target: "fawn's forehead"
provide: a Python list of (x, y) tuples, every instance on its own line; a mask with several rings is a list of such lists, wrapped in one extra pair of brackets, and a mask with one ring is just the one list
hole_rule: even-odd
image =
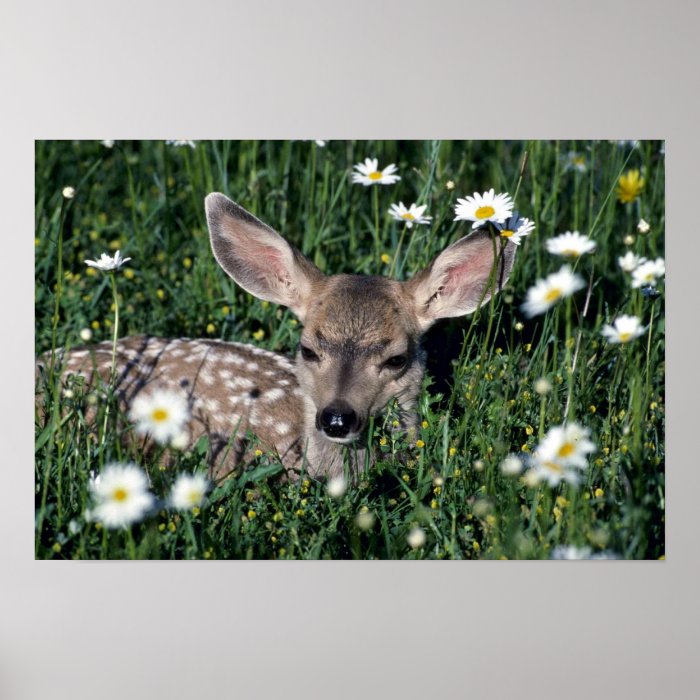
[(405, 300), (405, 294), (400, 283), (383, 277), (356, 275), (335, 275), (327, 279), (323, 290), (310, 305), (305, 321), (305, 336), (315, 338), (319, 343), (329, 345), (343, 345), (354, 342), (370, 350), (380, 352), (385, 346), (416, 334), (415, 321)]

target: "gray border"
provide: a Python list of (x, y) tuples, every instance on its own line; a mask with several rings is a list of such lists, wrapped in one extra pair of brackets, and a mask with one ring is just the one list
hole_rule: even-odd
[[(541, 0), (480, 3), (355, 0), (328, 8), (309, 0), (156, 4), (133, 0), (98, 5), (88, 0), (32, 3), (4, 0), (0, 25), (3, 233), (3, 367), (9, 369), (2, 390), (2, 593), (0, 597), (0, 695), (6, 699), (164, 697), (248, 695), (254, 697), (506, 697), (696, 697), (698, 688), (698, 542), (694, 506), (699, 490), (693, 437), (699, 376), (694, 364), (696, 275), (684, 247), (695, 245), (698, 168), (697, 30), (700, 5), (691, 2), (661, 3), (644, 0), (572, 3)], [(667, 138), (669, 220), (680, 232), (668, 235), (668, 557), (666, 563), (473, 564), (329, 563), (58, 564), (32, 561), (31, 448), (33, 150), (34, 138), (296, 137), (481, 138)]]

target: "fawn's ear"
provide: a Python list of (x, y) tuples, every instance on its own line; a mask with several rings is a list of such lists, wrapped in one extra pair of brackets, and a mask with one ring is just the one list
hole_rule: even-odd
[(416, 315), (423, 332), (438, 319), (469, 314), (491, 299), (492, 290), (500, 291), (509, 276), (513, 264), (516, 248), (515, 244), (494, 238), (488, 230), (478, 230), (452, 244), (436, 257), (427, 268), (417, 274), (405, 284), (413, 297)]
[(221, 193), (211, 193), (204, 200), (213, 253), (220, 266), (243, 289), (261, 299), (287, 306), (303, 321), (311, 295), (312, 284), (324, 276), (318, 268), (272, 229)]

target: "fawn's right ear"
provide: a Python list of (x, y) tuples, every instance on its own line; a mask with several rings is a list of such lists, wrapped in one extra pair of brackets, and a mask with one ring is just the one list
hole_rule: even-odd
[(215, 258), (227, 274), (242, 288), (260, 299), (287, 306), (303, 321), (312, 293), (313, 283), (323, 277), (321, 271), (277, 233), (244, 209), (220, 193), (211, 193), (204, 200), (212, 248)]

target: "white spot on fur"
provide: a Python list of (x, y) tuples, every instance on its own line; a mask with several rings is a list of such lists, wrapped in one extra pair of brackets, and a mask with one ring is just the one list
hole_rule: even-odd
[(253, 372), (258, 370), (259, 366), (257, 362), (248, 362), (246, 365), (246, 369), (249, 371)]
[(297, 387), (292, 390), (292, 394), (296, 396), (302, 397), (306, 394), (304, 392), (301, 388)]
[(235, 389), (250, 389), (254, 387), (254, 382), (248, 378), (242, 376), (238, 376), (226, 383), (228, 388)]
[(291, 427), (288, 423), (284, 422), (278, 422), (274, 427), (275, 432), (276, 432), (280, 435), (285, 435), (289, 433), (291, 429)]
[(199, 377), (205, 385), (211, 386), (214, 382), (214, 378), (211, 373), (207, 370), (203, 370), (199, 373)]
[(274, 388), (264, 393), (262, 398), (267, 401), (275, 401), (285, 396), (285, 390), (278, 388)]
[(231, 379), (233, 375), (231, 371), (226, 369), (222, 369), (224, 370), (219, 370), (219, 376), (221, 380), (227, 381)]
[(214, 413), (220, 412), (221, 408), (219, 401), (215, 399), (211, 398), (206, 398), (203, 403), (206, 409), (207, 410)]
[(276, 376), (277, 372), (271, 370), (267, 370), (262, 373), (266, 376), (271, 377)]
[(284, 379), (283, 380), (279, 380), (278, 383), (279, 386), (289, 386), (290, 384), (290, 382), (288, 380)]
[(244, 362), (244, 360), (240, 355), (232, 353), (227, 358), (228, 362), (235, 365), (242, 365)]

